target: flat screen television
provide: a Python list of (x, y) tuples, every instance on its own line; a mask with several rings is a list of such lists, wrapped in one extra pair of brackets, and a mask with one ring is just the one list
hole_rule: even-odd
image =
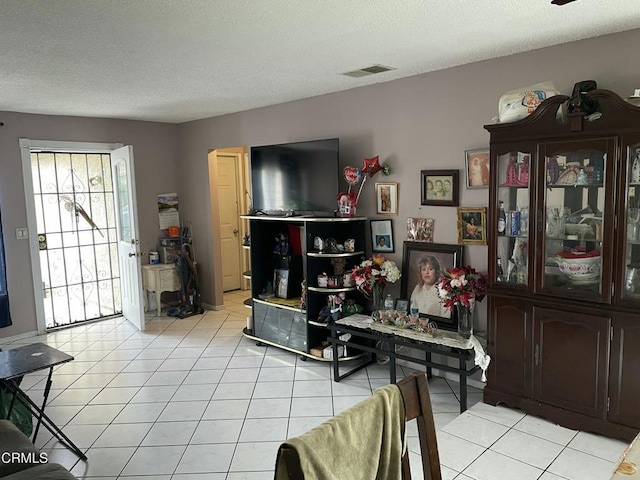
[(252, 213), (262, 213), (270, 215), (326, 215), (335, 211), (339, 180), (339, 139), (330, 139), (251, 147), (251, 158), (250, 162), (252, 201)]

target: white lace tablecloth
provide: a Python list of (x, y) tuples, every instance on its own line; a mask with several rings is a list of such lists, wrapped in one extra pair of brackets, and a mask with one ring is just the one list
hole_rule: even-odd
[(370, 330), (386, 334), (391, 334), (398, 337), (402, 337), (420, 342), (432, 343), (449, 347), (468, 350), (474, 349), (474, 363), (480, 367), (482, 371), (482, 381), (486, 381), (486, 370), (490, 362), (490, 356), (485, 353), (484, 349), (478, 339), (473, 335), (467, 339), (454, 332), (438, 330), (435, 336), (408, 328), (401, 328), (391, 325), (374, 322), (372, 318), (368, 316), (360, 314), (355, 314), (336, 321), (336, 325), (341, 325)]

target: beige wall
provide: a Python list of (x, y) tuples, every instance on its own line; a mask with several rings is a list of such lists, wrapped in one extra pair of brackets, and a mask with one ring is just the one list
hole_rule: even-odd
[(34, 302), (34, 297), (28, 240), (16, 240), (14, 229), (27, 226), (25, 201), (19, 141), (19, 137), (46, 140), (129, 144), (134, 146), (134, 156), (141, 245), (142, 251), (154, 250), (159, 236), (158, 215), (156, 203), (156, 193), (177, 191), (178, 163), (177, 127), (171, 124), (105, 119), (36, 115), (0, 112), (0, 121), (5, 124), (0, 129), (0, 199), (7, 265), (7, 278), (13, 326), (0, 329), (0, 338), (37, 331)]
[[(26, 226), (26, 220), (18, 138), (104, 142), (120, 142), (134, 145), (142, 244), (145, 251), (154, 246), (159, 234), (155, 198), (156, 193), (178, 190), (182, 220), (192, 222), (204, 303), (222, 305), (222, 289), (214, 281), (214, 269), (221, 261), (213, 254), (216, 235), (211, 223), (207, 154), (211, 149), (340, 137), (341, 165), (361, 165), (362, 158), (377, 155), (392, 166), (392, 174), (384, 180), (399, 183), (399, 214), (394, 219), (396, 252), (390, 256), (401, 264), (404, 223), (409, 216), (427, 216), (435, 219), (435, 242), (457, 243), (455, 207), (421, 207), (419, 173), (424, 168), (459, 168), (463, 182), (464, 150), (488, 146), (488, 133), (482, 128), (496, 115), (499, 96), (511, 89), (551, 79), (562, 93), (569, 95), (575, 82), (593, 78), (600, 86), (626, 96), (640, 86), (640, 71), (636, 59), (640, 44), (640, 29), (436, 72), (279, 105), (186, 123), (178, 126), (131, 121), (0, 113), (5, 126), (0, 128), (0, 195), (5, 233), (9, 289), (14, 326), (0, 330), (0, 338), (36, 329), (28, 243), (15, 240), (15, 228)], [(488, 190), (468, 190), (461, 186), (461, 206), (487, 206)], [(487, 246), (466, 246), (465, 261), (482, 270), (486, 269)], [(373, 217), (375, 210), (372, 182), (365, 187), (359, 206), (359, 214)], [(486, 305), (483, 301), (479, 309), (480, 328), (486, 323)], [(390, 291), (397, 296), (400, 287), (398, 282)]]
[[(207, 152), (211, 149), (243, 145), (247, 146), (334, 137), (340, 137), (341, 165), (361, 165), (362, 158), (377, 155), (392, 166), (392, 174), (384, 180), (399, 183), (399, 214), (394, 219), (394, 237), (396, 252), (390, 256), (400, 264), (406, 217), (423, 216), (435, 218), (435, 242), (457, 244), (456, 207), (420, 207), (420, 169), (457, 168), (461, 170), (461, 206), (488, 206), (488, 190), (467, 190), (464, 186), (464, 150), (488, 146), (489, 136), (483, 128), (497, 113), (498, 99), (505, 91), (551, 79), (562, 93), (570, 95), (575, 82), (588, 79), (596, 80), (599, 86), (627, 96), (640, 86), (640, 68), (635, 60), (640, 46), (640, 30), (627, 32), (563, 45), (379, 84), (234, 114), (181, 124), (181, 201), (193, 221), (199, 261), (202, 266), (203, 301), (213, 304), (222, 304), (222, 290), (214, 287), (211, 265), (221, 262), (213, 254), (212, 246), (216, 235), (208, 221), (211, 212), (200, 210), (209, 207), (207, 185)], [(466, 246), (465, 261), (481, 270), (486, 270), (487, 246)], [(375, 217), (373, 186), (372, 182), (365, 186), (358, 210), (359, 214)], [(482, 329), (486, 324), (486, 301), (479, 305), (479, 322)], [(397, 296), (400, 287), (399, 282), (390, 291)]]

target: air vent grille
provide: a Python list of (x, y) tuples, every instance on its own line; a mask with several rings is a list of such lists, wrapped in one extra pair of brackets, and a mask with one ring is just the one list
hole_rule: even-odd
[(342, 75), (348, 76), (353, 78), (357, 78), (375, 74), (377, 74), (393, 70), (396, 68), (376, 64), (371, 66), (356, 70), (344, 73)]

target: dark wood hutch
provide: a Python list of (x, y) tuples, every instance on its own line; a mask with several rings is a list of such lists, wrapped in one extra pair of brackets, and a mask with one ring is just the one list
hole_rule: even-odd
[[(595, 111), (585, 111), (561, 94), (545, 100), (530, 116), (516, 122), (484, 126), (490, 132), (491, 170), (488, 234), (489, 250), (488, 352), (492, 358), (483, 400), (492, 405), (503, 403), (568, 427), (629, 440), (640, 431), (640, 196), (640, 109), (608, 90), (593, 90), (586, 95), (587, 102), (597, 102)], [(507, 222), (504, 232), (498, 232), (499, 202), (504, 206)], [(501, 261), (503, 275), (498, 275), (498, 257)]]

